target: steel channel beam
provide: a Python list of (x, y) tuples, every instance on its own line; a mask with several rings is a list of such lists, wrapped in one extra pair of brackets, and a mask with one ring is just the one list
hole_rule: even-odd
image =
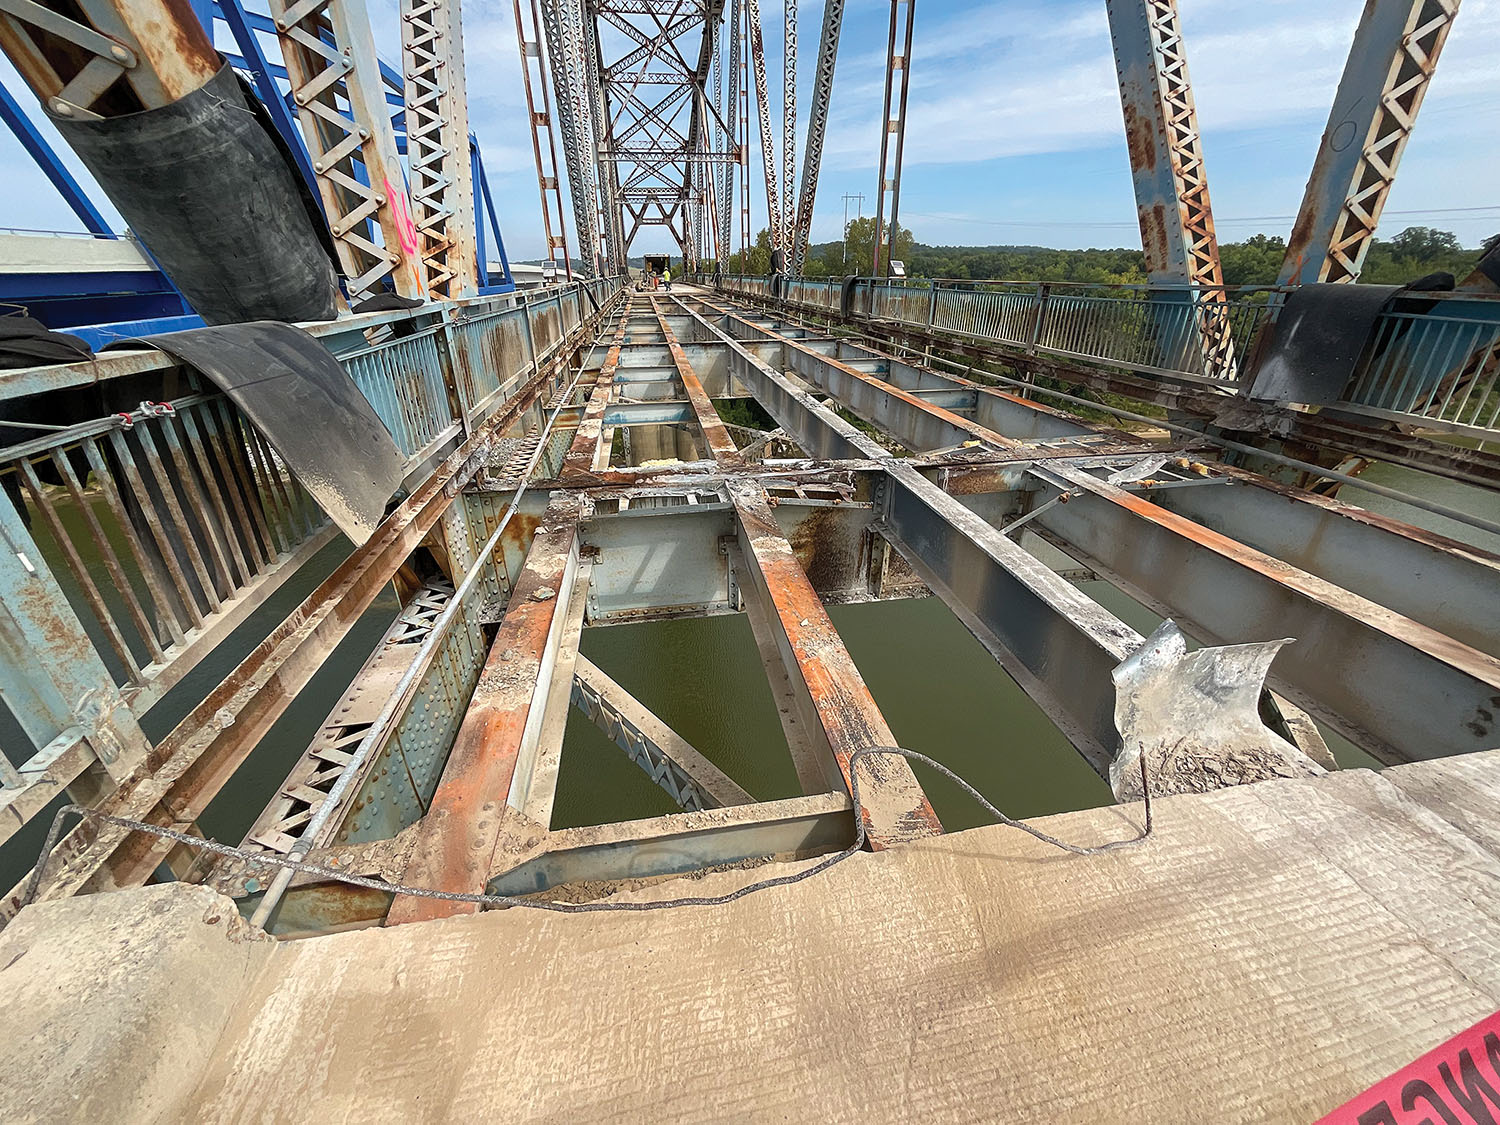
[(578, 425), (573, 442), (564, 458), (563, 474), (566, 478), (587, 475), (596, 469), (608, 468), (609, 445), (601, 441), (605, 424), (604, 416), (613, 395), (615, 374), (620, 362), (621, 349), (625, 342), (634, 300), (627, 297), (608, 350), (595, 378), (583, 416)]
[[(1500, 574), (1500, 559), (1435, 535), (1302, 491), (1279, 485), (1238, 469), (1222, 468), (1234, 479), (1253, 487), (1206, 495), (1194, 489), (1151, 493), (1157, 504), (1196, 520), (1242, 544), (1268, 552), (1289, 563), (1491, 654), (1498, 654), (1497, 624), (1472, 608), (1485, 603)], [(972, 386), (967, 380), (932, 372), (890, 358), (888, 377), (918, 387), (942, 380)], [(1010, 417), (1040, 414), (1045, 408), (988, 388), (979, 388), (981, 403), (1004, 399)], [(1059, 426), (1131, 440), (1126, 434), (1076, 422), (1060, 412), (1046, 410)], [(811, 363), (820, 357), (811, 344), (788, 340), (786, 348), (805, 351)], [(888, 358), (862, 348), (871, 359)], [(880, 386), (881, 381), (868, 374), (863, 378)], [(751, 322), (734, 318), (749, 329)]]
[(727, 346), (731, 373), (807, 455), (818, 459), (837, 461), (883, 459), (888, 455), (879, 445), (822, 405), (806, 390), (794, 384), (743, 344), (695, 311), (692, 315), (702, 330)]
[(537, 893), (567, 884), (658, 878), (754, 859), (790, 860), (827, 853), (847, 845), (854, 835), (852, 808), (847, 795), (829, 793), (610, 825), (563, 830), (549, 834), (545, 852), (495, 874), (489, 886), (492, 893), (514, 895)]
[(1500, 618), (1480, 608), (1490, 605), (1500, 587), (1500, 557), (1335, 500), (1277, 484), (1242, 470), (1215, 466), (1237, 484), (1227, 489), (1191, 489), (1151, 490), (1145, 494), (1159, 506), (1320, 577), (1493, 656), (1500, 656)]
[(579, 654), (581, 636), (593, 574), (593, 562), (581, 558), (573, 592), (560, 619), (559, 640), (549, 690), (544, 700), (544, 710), (536, 747), (526, 779), (523, 796), (513, 787), (513, 797), (522, 798), (515, 802), (527, 819), (545, 829), (550, 827), (568, 717), (572, 683)]
[[(748, 587), (766, 605), (783, 662), (802, 707), (809, 731), (821, 730), (828, 747), (829, 787), (850, 786), (850, 758), (862, 748), (896, 745), (895, 739), (810, 582), (777, 524), (765, 488), (758, 480), (731, 476), (724, 485), (735, 507)], [(941, 832), (941, 826), (908, 763), (888, 757), (871, 765), (862, 777), (865, 787), (864, 820), (872, 848)], [(705, 443), (726, 473), (745, 466), (661, 311), (652, 301), (690, 403), (698, 413)]]
[(1294, 636), (1272, 667), (1269, 684), (1381, 760), (1392, 764), (1492, 748), (1498, 739), (1494, 718), (1500, 709), (1500, 662), (1432, 629), (1109, 484), (1076, 467), (1056, 462), (1034, 470), (1075, 493), (1070, 503), (1055, 505), (1036, 520), (1076, 557), (1207, 644), (1231, 644)]
[[(530, 730), (534, 737), (539, 729), (560, 639), (554, 625), (560, 604), (568, 605), (578, 570), (577, 528), (582, 502), (577, 495), (561, 492), (554, 494), (513, 589), (509, 606), (498, 630), (428, 811), (416, 829), (416, 840), (402, 879), (406, 884), (445, 891), (482, 892), (501, 842), (501, 828)], [(475, 905), (397, 895), (386, 922), (393, 925), (476, 912)]]
[(1045, 712), (1099, 774), (1106, 777), (1119, 741), (1114, 722), (1113, 669), (1142, 644), (1142, 637), (911, 467), (896, 461), (888, 465), (883, 533), (918, 574)]
[(685, 424), (693, 422), (695, 418), (691, 404), (675, 401), (632, 403), (608, 403), (602, 422), (605, 427), (656, 425), (671, 424)]

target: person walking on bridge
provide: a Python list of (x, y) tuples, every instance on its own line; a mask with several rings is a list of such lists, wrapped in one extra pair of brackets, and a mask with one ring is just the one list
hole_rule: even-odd
[(668, 266), (663, 273), (663, 277), (664, 287), (666, 292), (671, 292), (671, 272)]

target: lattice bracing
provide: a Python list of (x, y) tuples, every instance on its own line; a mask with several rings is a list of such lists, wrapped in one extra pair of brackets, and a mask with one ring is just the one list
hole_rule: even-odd
[(361, 0), (270, 0), (271, 14), (279, 35), (292, 93), (351, 300), (369, 295), (389, 278), (399, 296), (422, 297), (428, 293), (420, 272), (417, 237), (386, 105), (368, 20)]

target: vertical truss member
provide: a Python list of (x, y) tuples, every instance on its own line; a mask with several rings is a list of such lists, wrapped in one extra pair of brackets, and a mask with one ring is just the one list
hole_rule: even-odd
[(291, 91), (352, 301), (376, 291), (388, 277), (399, 295), (418, 298), (426, 295), (406, 193), (404, 177), (386, 104), (371, 31), (362, 0), (321, 0), (299, 3), (270, 0), (269, 9), (278, 33)]
[(770, 112), (767, 90), (767, 79), (760, 14), (759, 0), (747, 0), (747, 26), (759, 119), (762, 161), (767, 199), (767, 218), (772, 248), (779, 248), (782, 244), (780, 193), (777, 184), (776, 157), (770, 121)]
[(1153, 284), (1201, 286), (1206, 290), (1187, 296), (1197, 302), (1196, 332), (1203, 374), (1231, 380), (1236, 376), (1235, 352), (1223, 287), (1223, 277), (1196, 114), (1176, 0), (1106, 0), (1148, 276)]
[[(513, 0), (524, 87), (538, 176), (542, 218), (548, 259), (556, 264), (559, 250), (565, 275), (571, 281), (572, 275), (562, 198), (560, 178), (543, 46), (541, 39), (538, 0)], [(536, 92), (539, 88), (542, 109), (538, 112)], [(552, 211), (556, 209), (556, 233), (554, 233)]]
[(742, 69), (741, 48), (741, 27), (743, 20), (743, 0), (732, 0), (728, 27), (728, 88), (723, 110), (723, 115), (729, 134), (728, 149), (735, 153), (735, 162), (723, 165), (718, 194), (718, 232), (719, 254), (718, 263), (721, 272), (727, 272), (726, 259), (732, 251), (732, 220), (736, 189), (736, 169), (741, 160), (741, 149), (747, 139), (742, 134), (739, 110), (741, 98), (740, 78)]
[(612, 146), (612, 128), (604, 89), (603, 58), (597, 32), (597, 25), (588, 0), (583, 0), (582, 45), (583, 56), (582, 63), (587, 82), (587, 91), (594, 143), (592, 153), (598, 191), (600, 253), (604, 272), (613, 276), (623, 272), (626, 258), (622, 237), (617, 166), (605, 155)]
[(1283, 283), (1356, 282), (1443, 47), (1458, 12), (1459, 0), (1370, 0), (1365, 6), (1288, 246), (1279, 280)]
[(598, 272), (597, 250), (599, 243), (592, 153), (595, 146), (583, 88), (577, 39), (582, 17), (573, 0), (541, 0), (544, 30), (563, 139), (564, 156), (575, 219), (575, 224), (585, 276), (595, 276)]
[(793, 276), (803, 275), (810, 236), (810, 229), (830, 106), (845, 0), (825, 0), (824, 19), (811, 106), (803, 167), (800, 197), (797, 208), (793, 248), (790, 270)]
[[(883, 106), (880, 165), (873, 249), (873, 276), (882, 277), (888, 272), (890, 259), (896, 245), (900, 184), (909, 78), (909, 64), (913, 32), (915, 0), (891, 0), (891, 10)], [(884, 224), (885, 203), (888, 190), (890, 194), (889, 246), (882, 262), (882, 241), (886, 231)], [(897, 55), (897, 30), (904, 4), (904, 28), (902, 52)], [(900, 72), (899, 94), (893, 118), (892, 93), (898, 68)], [(894, 146), (889, 145), (892, 134), (896, 136)], [(893, 148), (893, 164), (887, 164)]]
[(796, 222), (795, 205), (796, 82), (797, 28), (797, 11), (796, 0), (784, 0), (784, 123), (782, 156), (783, 176), (781, 266), (783, 270), (790, 269), (793, 254), (794, 230)]
[(741, 269), (748, 269), (751, 234), (750, 193), (750, 141), (749, 108), (751, 82), (749, 74), (749, 9), (747, 0), (746, 5), (741, 7), (742, 22), (737, 31), (741, 52), (740, 148), (739, 155), (740, 183), (740, 227)]
[(433, 297), (450, 298), (476, 294), (480, 284), (464, 65), (460, 0), (401, 0), (402, 65), (412, 198), (419, 263), (427, 290)]

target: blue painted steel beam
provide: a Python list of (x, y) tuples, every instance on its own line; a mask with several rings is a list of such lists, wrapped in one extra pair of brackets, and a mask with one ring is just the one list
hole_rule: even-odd
[(612, 404), (606, 408), (603, 420), (605, 426), (621, 426), (675, 424), (683, 424), (696, 421), (696, 416), (690, 403), (683, 401), (667, 401), (621, 404)]
[(1106, 0), (1132, 175), (1148, 275), (1153, 283), (1219, 285), (1222, 277), (1181, 30), (1175, 0)]
[[(480, 290), (482, 295), (515, 291), (516, 286), (510, 269), (496, 210), (493, 201), (477, 139), (471, 133), (470, 146), (475, 192), (476, 223), (479, 273), (482, 282)], [(488, 264), (484, 233), (486, 214), (495, 240), (496, 250), (502, 266), (502, 280), (496, 284), (489, 284)]]
[(110, 235), (114, 233), (109, 223), (94, 205), (83, 189), (35, 127), (4, 85), (0, 83), (0, 116), (39, 167), (90, 233), (98, 235)]

